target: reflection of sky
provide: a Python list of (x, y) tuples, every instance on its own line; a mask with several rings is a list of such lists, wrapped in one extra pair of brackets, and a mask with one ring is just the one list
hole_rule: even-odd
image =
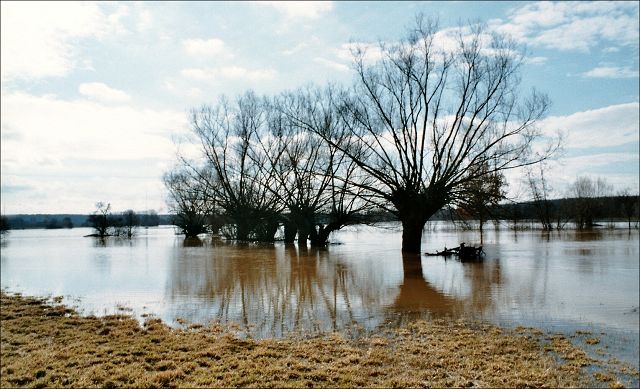
[[(11, 231), (7, 238), (8, 243), (2, 250), (2, 286), (32, 294), (45, 295), (49, 294), (71, 296), (81, 299), (81, 307), (88, 312), (101, 313), (106, 310), (111, 313), (116, 304), (140, 306), (159, 299), (157, 292), (158, 285), (162, 285), (167, 272), (163, 268), (166, 264), (164, 249), (158, 243), (161, 239), (166, 242), (166, 237), (138, 237), (133, 247), (126, 241), (116, 242), (101, 248), (93, 238), (83, 238), (82, 235), (90, 233), (89, 229), (78, 228), (70, 230), (35, 230)], [(150, 245), (146, 244), (148, 239), (153, 241)]]
[[(638, 232), (607, 231), (591, 236), (585, 241), (573, 232), (554, 233), (548, 241), (538, 232), (519, 232), (516, 241), (513, 232), (502, 232), (498, 235), (490, 231), (485, 242), (486, 260), (480, 264), (441, 260), (437, 257), (428, 257), (422, 261), (426, 280), (443, 293), (465, 301), (479, 293), (492, 300), (491, 310), (481, 312), (484, 318), (495, 318), (502, 322), (523, 321), (538, 322), (551, 321), (559, 324), (565, 321), (594, 324), (638, 332), (638, 314), (632, 311), (639, 306), (638, 279)], [(451, 241), (457, 232), (439, 233), (438, 238)], [(496, 276), (496, 268), (499, 268), (499, 282), (495, 282)]]
[[(213, 320), (251, 324), (258, 335), (279, 335), (292, 330), (324, 331), (345, 328), (355, 323), (370, 328), (389, 324), (399, 317), (413, 317), (417, 314), (454, 316), (465, 315), (514, 324), (551, 323), (588, 323), (607, 328), (638, 332), (638, 231), (609, 231), (588, 235), (565, 232), (545, 237), (536, 232), (488, 231), (484, 240), (486, 259), (481, 263), (462, 263), (437, 257), (422, 256), (422, 276), (408, 275), (400, 251), (400, 236), (397, 230), (366, 227), (351, 228), (334, 235), (335, 244), (324, 250), (302, 251), (279, 244), (242, 246), (206, 242), (203, 247), (184, 247), (171, 228), (141, 230), (133, 241), (110, 241), (102, 248), (94, 239), (82, 237), (89, 229), (12, 231), (2, 240), (1, 287), (36, 295), (63, 295), (80, 299), (77, 303), (83, 311), (99, 314), (116, 312), (116, 304), (132, 308), (136, 314), (153, 312), (171, 324), (179, 316), (198, 323)], [(477, 232), (447, 230), (437, 227), (424, 233), (424, 250), (430, 252), (464, 242), (472, 244), (478, 241)]]

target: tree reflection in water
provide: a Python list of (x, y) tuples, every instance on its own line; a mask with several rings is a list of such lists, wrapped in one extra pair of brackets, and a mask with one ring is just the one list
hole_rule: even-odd
[[(462, 299), (445, 294), (425, 280), (420, 256), (395, 252), (380, 254), (397, 256), (398, 277), (389, 277), (389, 268), (366, 265), (348, 253), (326, 249), (302, 249), (292, 245), (277, 245), (235, 244), (219, 241), (207, 243), (205, 249), (176, 249), (167, 281), (166, 296), (174, 310), (171, 317), (181, 317), (194, 322), (218, 321), (224, 323), (237, 323), (257, 337), (281, 336), (291, 332), (321, 332), (351, 330), (358, 327), (369, 329), (385, 326), (395, 326), (411, 319), (460, 315), (469, 302), (484, 310), (490, 303), (481, 299), (487, 293), (471, 294), (470, 298)], [(472, 287), (483, 288), (482, 263), (472, 271)]]
[(392, 304), (386, 307), (386, 322), (397, 326), (407, 321), (422, 318), (429, 316), (440, 317), (450, 315), (453, 311), (458, 310), (461, 302), (445, 294), (433, 287), (430, 283), (426, 281), (423, 273), (422, 260), (420, 255), (408, 253), (402, 253), (403, 274), (403, 278), (402, 282), (399, 286), (399, 292)]
[(183, 247), (201, 247), (205, 244), (204, 243), (202, 239), (198, 237), (188, 237), (184, 239), (183, 243)]

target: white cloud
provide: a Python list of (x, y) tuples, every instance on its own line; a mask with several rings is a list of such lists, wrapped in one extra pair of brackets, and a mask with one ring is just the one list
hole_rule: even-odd
[(458, 36), (468, 37), (470, 32), (468, 26), (463, 26), (461, 27), (452, 27), (441, 29), (436, 32), (433, 37), (434, 41), (433, 43), (436, 48), (444, 52), (452, 52), (456, 51), (459, 47)]
[(640, 103), (634, 102), (580, 112), (565, 116), (551, 116), (540, 123), (541, 128), (547, 131), (552, 132), (559, 129), (567, 134), (565, 148), (613, 147), (633, 142), (640, 142), (640, 119), (639, 115)]
[[(2, 205), (7, 213), (89, 213), (93, 211), (97, 201), (110, 202), (116, 212), (126, 209), (142, 210), (147, 209), (166, 210), (165, 200), (166, 194), (160, 175), (164, 169), (157, 168), (154, 160), (131, 161), (129, 165), (104, 163), (97, 166), (90, 161), (75, 161), (65, 160), (62, 168), (67, 171), (39, 168), (41, 173), (44, 169), (48, 174), (37, 173), (32, 171), (21, 172), (20, 175), (3, 174), (2, 189)], [(120, 172), (117, 176), (112, 172)]]
[(546, 63), (548, 59), (547, 57), (541, 56), (533, 56), (535, 57), (530, 57), (525, 59), (525, 61), (527, 64), (534, 65), (542, 65)]
[(605, 66), (600, 66), (583, 73), (582, 74), (583, 77), (594, 78), (610, 78), (614, 79), (625, 78), (636, 78), (640, 76), (638, 70), (633, 70), (629, 67)]
[[(477, 35), (470, 26), (466, 26), (452, 27), (441, 29), (437, 31), (433, 34), (432, 53), (438, 60), (442, 59), (442, 54), (455, 52), (460, 49), (460, 40), (466, 43), (478, 39), (481, 47), (481, 53), (488, 56), (491, 56), (507, 54), (519, 59), (522, 58), (522, 54), (510, 49), (496, 49), (492, 42), (493, 38), (492, 34), (488, 31), (484, 31)], [(354, 59), (354, 55), (362, 55), (362, 59), (369, 64), (381, 60), (385, 55), (385, 47), (398, 44), (398, 42), (389, 41), (375, 43), (365, 42), (356, 42), (344, 43), (338, 48), (333, 50), (335, 57), (341, 61), (350, 62)], [(537, 65), (543, 64), (547, 61), (546, 57), (539, 56), (524, 59), (530, 64)]]
[[(608, 183), (612, 185), (615, 191), (625, 188), (629, 188), (634, 192), (638, 192), (640, 177), (638, 173), (618, 171), (620, 165), (639, 166), (640, 156), (636, 153), (599, 153), (563, 158), (557, 161), (551, 161), (544, 165), (544, 173), (550, 187), (552, 198), (560, 198), (568, 195), (567, 191), (569, 187), (580, 176), (603, 177)], [(528, 186), (525, 182), (523, 171), (506, 171), (506, 176), (509, 183), (514, 184), (509, 186), (511, 196), (519, 196), (521, 200), (530, 199)], [(519, 182), (523, 183), (525, 188), (514, 185)]]
[(602, 153), (598, 154), (595, 154), (579, 156), (564, 159), (574, 166), (583, 166), (596, 167), (603, 166), (614, 163), (622, 163), (635, 162), (639, 160), (638, 154), (628, 153)]
[(189, 68), (181, 70), (181, 74), (183, 77), (198, 81), (210, 81), (215, 78), (216, 72), (210, 69)]
[(153, 19), (152, 15), (150, 11), (146, 9), (141, 9), (138, 14), (137, 29), (139, 32), (143, 32), (148, 30), (152, 27), (153, 23)]
[(184, 69), (180, 72), (183, 77), (199, 81), (207, 81), (209, 82), (221, 79), (244, 80), (255, 81), (271, 80), (275, 78), (277, 74), (275, 70), (271, 69), (248, 69), (238, 66), (226, 66), (222, 67), (204, 69), (198, 68), (192, 68)]
[(258, 1), (253, 4), (272, 7), (283, 14), (289, 19), (316, 19), (333, 9), (333, 2), (329, 1)]
[(338, 59), (351, 62), (354, 58), (353, 54), (359, 51), (364, 55), (363, 59), (368, 62), (374, 62), (380, 60), (383, 56), (383, 52), (379, 44), (374, 43), (358, 42), (353, 42), (349, 43), (342, 44), (339, 48), (335, 50), (335, 54)]
[(177, 89), (173, 81), (169, 80), (165, 80), (163, 83), (163, 87), (168, 91), (171, 92), (175, 92)]
[[(479, 43), (480, 47), (480, 53), (489, 57), (499, 55), (508, 55), (514, 58), (521, 59), (523, 54), (511, 48), (497, 47), (494, 44), (494, 35), (490, 29), (481, 29), (479, 32), (474, 29), (478, 26), (466, 25), (462, 25), (457, 27), (451, 27), (438, 30), (433, 37), (433, 48), (439, 58), (442, 53), (450, 53), (460, 51), (460, 40), (466, 44), (472, 44)], [(527, 62), (534, 64), (539, 64), (547, 60), (545, 57), (534, 57), (527, 59)]]
[(190, 88), (187, 92), (187, 96), (188, 96), (193, 99), (197, 99), (202, 98), (202, 97), (204, 94), (202, 90), (194, 87), (195, 88)]
[(282, 53), (284, 55), (289, 56), (299, 52), (309, 47), (309, 44), (305, 42), (302, 42), (289, 49), (283, 50)]
[(221, 67), (217, 69), (218, 73), (224, 78), (237, 79), (247, 79), (256, 81), (263, 80), (269, 80), (274, 79), (276, 75), (276, 71), (272, 69), (258, 69), (252, 70), (237, 66), (227, 66), (225, 67)]
[(55, 212), (66, 211), (75, 212), (90, 211), (94, 202), (100, 200), (110, 201), (118, 206), (142, 209), (145, 196), (145, 190), (149, 190), (150, 206), (162, 207), (161, 163), (171, 164), (175, 155), (175, 146), (170, 139), (172, 135), (186, 133), (188, 124), (185, 113), (180, 111), (142, 109), (129, 105), (105, 105), (87, 100), (64, 100), (49, 96), (36, 96), (24, 93), (3, 93), (1, 97), (2, 113), (1, 121), (3, 136), (6, 129), (10, 129), (12, 136), (0, 142), (2, 171), (2, 181), (22, 186), (25, 190), (11, 195), (3, 192), (3, 203), (14, 212)]
[(229, 55), (226, 52), (225, 44), (223, 40), (215, 38), (205, 40), (203, 39), (190, 39), (183, 41), (183, 47), (187, 54), (198, 57), (202, 56), (209, 57), (219, 56), (225, 54)]
[(130, 101), (131, 97), (126, 92), (112, 88), (103, 83), (97, 82), (90, 83), (82, 83), (78, 89), (79, 93), (90, 98), (101, 102), (112, 103), (121, 103)]
[(639, 37), (638, 2), (536, 2), (527, 4), (515, 10), (511, 13), (508, 21), (492, 20), (491, 24), (496, 31), (507, 33), (519, 40), (532, 45), (561, 50), (576, 50), (587, 51), (592, 47), (604, 41), (622, 45), (633, 45), (637, 46)]
[(567, 8), (563, 5), (559, 6), (550, 2), (545, 2), (543, 3), (526, 5), (516, 11), (512, 16), (512, 20), (514, 24), (525, 26), (533, 25), (545, 27), (559, 24), (566, 21), (566, 14)]
[(637, 173), (633, 174), (622, 173), (616, 172), (616, 166), (623, 164), (633, 166), (638, 166), (640, 159), (639, 154), (629, 153), (601, 153), (599, 154), (594, 154), (571, 157), (562, 159), (557, 167), (551, 171), (549, 177), (552, 182), (553, 187), (558, 189), (557, 196), (566, 195), (566, 191), (569, 185), (581, 176), (602, 177), (617, 190), (628, 187), (637, 192), (640, 178)]
[(101, 37), (111, 31), (117, 33), (120, 26), (120, 18), (126, 13), (127, 7), (121, 6), (110, 16), (105, 15), (97, 3), (81, 2), (1, 2), (1, 10), (2, 82), (17, 79), (30, 79), (65, 75), (72, 69), (82, 62), (74, 45), (79, 39)]
[(86, 100), (64, 100), (49, 96), (35, 96), (24, 93), (2, 94), (2, 128), (9, 128), (20, 136), (11, 142), (2, 142), (2, 161), (13, 160), (23, 164), (33, 163), (44, 156), (55, 159), (80, 158), (103, 160), (149, 158), (158, 158), (172, 154), (172, 146), (168, 135), (174, 131), (183, 131), (186, 124), (183, 112), (137, 109), (130, 105), (106, 105)]
[(128, 34), (129, 30), (125, 27), (124, 22), (130, 15), (130, 10), (128, 6), (120, 4), (117, 4), (113, 12), (106, 16), (106, 23), (112, 31), (113, 31), (117, 34)]
[(334, 61), (319, 57), (315, 57), (313, 61), (322, 65), (330, 68), (337, 71), (344, 72), (348, 72), (350, 69), (350, 67), (342, 63)]

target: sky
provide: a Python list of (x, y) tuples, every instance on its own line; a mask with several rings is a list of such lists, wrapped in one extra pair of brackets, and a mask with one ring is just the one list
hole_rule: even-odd
[[(522, 70), (522, 88), (535, 88), (548, 94), (553, 104), (540, 126), (543, 131), (560, 131), (565, 135), (564, 152), (545, 167), (554, 198), (566, 196), (569, 186), (578, 176), (603, 177), (617, 190), (639, 191), (639, 2), (293, 2), (98, 2), (1, 2), (1, 125), (0, 194), (2, 213), (92, 213), (97, 201), (110, 202), (115, 211), (128, 209), (167, 212), (166, 193), (160, 177), (176, 162), (176, 141), (189, 131), (187, 116), (190, 109), (214, 102), (222, 95), (233, 97), (251, 88), (258, 94), (273, 94), (311, 84), (348, 83), (353, 79), (350, 48), (356, 44), (372, 47), (380, 43), (400, 40), (419, 12), (438, 21), (442, 30), (470, 23), (483, 23), (492, 31), (508, 34), (527, 49), (527, 61)], [(509, 193), (526, 199), (521, 172), (509, 175)]]

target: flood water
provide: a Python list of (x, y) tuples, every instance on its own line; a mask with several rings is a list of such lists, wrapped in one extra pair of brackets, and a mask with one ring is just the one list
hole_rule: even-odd
[[(280, 244), (236, 244), (210, 238), (186, 245), (171, 227), (140, 229), (132, 240), (108, 240), (103, 244), (94, 238), (83, 237), (90, 229), (12, 231), (1, 239), (1, 286), (9, 291), (37, 295), (61, 295), (85, 313), (99, 315), (118, 312), (124, 307), (138, 317), (151, 313), (174, 325), (179, 317), (198, 324), (213, 321), (236, 323), (256, 337), (285, 336), (292, 332), (318, 332), (386, 329), (416, 319), (439, 317), (480, 319), (507, 326), (536, 326), (552, 332), (572, 333), (579, 328), (598, 333), (616, 356), (637, 366), (639, 329), (639, 235), (637, 230), (601, 230), (589, 233), (566, 231), (546, 234), (538, 231), (512, 231), (505, 228), (485, 232), (483, 243), (486, 256), (483, 262), (463, 263), (455, 259), (421, 255), (403, 255), (400, 250), (400, 232), (393, 224), (380, 228), (367, 226), (349, 228), (332, 235), (333, 244), (324, 250), (306, 249)], [(480, 242), (479, 232), (454, 230), (446, 223), (429, 224), (423, 236), (423, 251), (431, 252), (462, 243), (476, 244)]]

